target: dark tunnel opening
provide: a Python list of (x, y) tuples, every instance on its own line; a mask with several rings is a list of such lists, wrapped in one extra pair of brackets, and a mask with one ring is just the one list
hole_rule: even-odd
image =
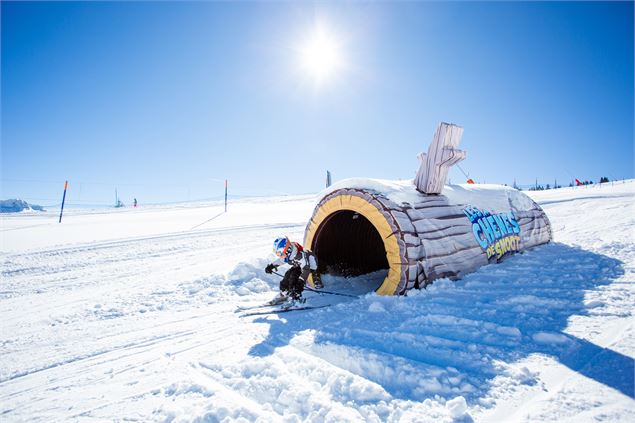
[(313, 250), (317, 256), (319, 272), (348, 277), (357, 276), (389, 268), (383, 241), (378, 231), (367, 218), (353, 211), (343, 210), (334, 213), (325, 219), (316, 232), (315, 240), (313, 244)]

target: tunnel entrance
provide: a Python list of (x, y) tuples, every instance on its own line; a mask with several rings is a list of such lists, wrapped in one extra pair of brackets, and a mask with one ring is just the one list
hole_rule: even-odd
[(327, 217), (322, 223), (316, 232), (313, 244), (313, 251), (317, 255), (319, 272), (348, 277), (357, 276), (383, 269), (389, 269), (384, 243), (379, 233), (369, 220), (362, 215), (350, 210), (340, 210)]

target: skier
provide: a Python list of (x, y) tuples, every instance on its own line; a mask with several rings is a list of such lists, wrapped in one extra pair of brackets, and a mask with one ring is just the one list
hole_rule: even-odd
[(274, 262), (267, 265), (265, 269), (266, 273), (271, 274), (282, 264), (288, 264), (292, 267), (287, 271), (280, 283), (280, 292), (275, 298), (270, 301), (272, 305), (284, 303), (291, 298), (291, 306), (297, 301), (302, 302), (302, 293), (309, 274), (312, 274), (314, 286), (319, 289), (323, 287), (319, 274), (317, 272), (317, 262), (315, 254), (308, 250), (303, 248), (299, 243), (291, 242), (287, 236), (275, 239), (273, 248), (274, 252), (278, 258)]

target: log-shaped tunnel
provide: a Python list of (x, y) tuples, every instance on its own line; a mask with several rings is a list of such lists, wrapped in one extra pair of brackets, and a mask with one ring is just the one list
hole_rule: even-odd
[[(425, 286), (437, 278), (457, 279), (483, 266), (500, 260), (524, 249), (549, 242), (552, 235), (549, 220), (543, 210), (532, 200), (521, 192), (502, 186), (449, 186), (446, 195), (426, 195), (421, 193), (409, 182), (385, 182), (373, 180), (363, 181), (355, 180), (356, 187), (346, 187), (347, 181), (341, 181), (341, 186), (325, 194), (316, 206), (305, 232), (304, 245), (317, 254), (319, 272), (348, 276), (356, 276), (384, 269), (389, 270), (384, 280), (375, 290), (381, 295), (402, 295), (410, 289)], [(373, 188), (360, 187), (367, 184)]]
[(362, 215), (352, 210), (342, 210), (331, 214), (324, 220), (317, 230), (313, 242), (313, 249), (319, 260), (319, 272), (345, 276), (357, 276), (389, 268), (383, 241), (379, 233), (369, 220)]

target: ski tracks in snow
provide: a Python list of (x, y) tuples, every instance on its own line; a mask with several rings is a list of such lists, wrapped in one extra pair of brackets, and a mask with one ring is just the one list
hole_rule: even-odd
[[(260, 266), (241, 265), (227, 275), (218, 274), (219, 268), (234, 266), (237, 259), (252, 260), (253, 251), (234, 241), (241, 234), (249, 235), (254, 228), (211, 230), (99, 243), (3, 256), (3, 279), (0, 303), (3, 318), (2, 357), (0, 368), (0, 413), (7, 418), (32, 420), (97, 415), (117, 409), (116, 415), (128, 413), (127, 401), (149, 403), (144, 415), (151, 415), (158, 387), (170, 384), (174, 376), (189, 368), (187, 357), (208, 354), (223, 355), (244, 347), (238, 338), (233, 307), (237, 298), (257, 292), (270, 292), (276, 281), (266, 277)], [(260, 225), (263, 246), (282, 229), (298, 232), (298, 226), (281, 225)]]
[[(3, 321), (0, 367), (0, 416), (10, 421), (90, 420), (227, 421), (242, 419), (250, 421), (429, 421), (634, 420), (633, 357), (635, 347), (631, 305), (635, 302), (635, 246), (629, 234), (635, 223), (625, 210), (632, 202), (632, 196), (543, 202), (556, 231), (556, 242), (515, 256), (497, 265), (489, 265), (459, 281), (439, 280), (425, 290), (411, 292), (407, 297), (381, 297), (372, 293), (322, 309), (277, 316), (253, 316), (240, 319), (234, 311), (237, 301), (256, 305), (272, 297), (279, 279), (263, 272), (272, 239), (282, 231), (299, 240), (304, 226), (281, 224), (178, 233), (3, 255), (3, 280), (0, 299)], [(332, 290), (377, 286), (373, 275), (353, 281), (325, 276), (325, 284)], [(585, 214), (571, 208), (571, 204), (588, 204)]]

